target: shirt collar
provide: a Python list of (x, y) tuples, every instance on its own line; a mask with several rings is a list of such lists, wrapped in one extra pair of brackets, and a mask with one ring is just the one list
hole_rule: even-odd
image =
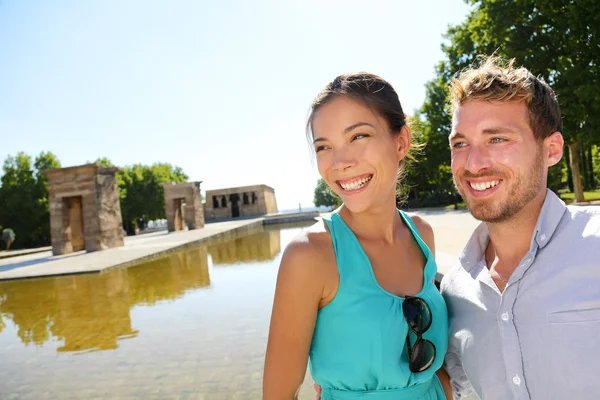
[(534, 237), (531, 239), (535, 239), (540, 249), (544, 248), (549, 243), (563, 216), (567, 209), (565, 204), (554, 192), (547, 188), (547, 194), (538, 219), (534, 233)]
[[(540, 250), (549, 243), (567, 208), (564, 202), (553, 192), (548, 188), (546, 196), (533, 233), (530, 252), (535, 253), (532, 249), (537, 246)], [(470, 272), (481, 260), (489, 241), (489, 232), (486, 224), (482, 221), (474, 231), (459, 258), (459, 260), (464, 269)]]

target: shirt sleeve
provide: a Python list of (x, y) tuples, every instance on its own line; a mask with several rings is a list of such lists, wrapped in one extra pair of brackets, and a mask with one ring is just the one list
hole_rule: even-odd
[(453, 400), (464, 399), (475, 391), (474, 390), (465, 374), (461, 361), (457, 353), (450, 348), (449, 348), (445, 356), (444, 367), (450, 378), (450, 383), (452, 388)]
[[(459, 355), (460, 353), (451, 337), (449, 337), (449, 342), (447, 351), (444, 362), (444, 367), (449, 376), (454, 400), (465, 399), (475, 392), (465, 373), (462, 362)], [(451, 274), (446, 275), (441, 282), (441, 293), (448, 304), (449, 300), (447, 297), (449, 284), (451, 280)]]

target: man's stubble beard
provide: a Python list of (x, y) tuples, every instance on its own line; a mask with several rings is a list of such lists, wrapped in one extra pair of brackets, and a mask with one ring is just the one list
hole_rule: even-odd
[[(465, 201), (468, 208), (474, 218), (481, 221), (491, 223), (497, 223), (506, 222), (517, 214), (528, 204), (539, 195), (542, 184), (545, 190), (543, 167), (542, 146), (537, 146), (535, 159), (525, 176), (522, 175), (517, 177), (509, 191), (508, 198), (504, 204), (488, 204), (493, 202), (487, 199), (481, 201), (474, 199), (470, 203), (459, 187), (454, 178), (454, 185)], [(498, 176), (498, 174), (493, 175), (489, 173), (478, 175), (469, 175), (472, 177)], [(505, 176), (502, 173), (500, 177)]]

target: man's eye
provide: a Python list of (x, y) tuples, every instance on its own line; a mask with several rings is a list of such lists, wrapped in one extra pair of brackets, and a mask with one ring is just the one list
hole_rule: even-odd
[(461, 148), (467, 145), (465, 144), (467, 143), (461, 142), (456, 142), (452, 144), (452, 148)]
[(491, 142), (494, 143), (501, 143), (505, 141), (503, 138), (495, 137), (491, 139)]

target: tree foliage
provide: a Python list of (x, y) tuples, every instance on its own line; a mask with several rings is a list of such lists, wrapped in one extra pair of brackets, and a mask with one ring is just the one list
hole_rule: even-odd
[[(50, 225), (48, 191), (48, 177), (41, 172), (49, 169), (60, 168), (61, 164), (55, 155), (50, 152), (42, 152), (32, 161), (32, 157), (20, 151), (16, 156), (8, 156), (4, 162), (0, 184), (0, 226), (10, 227), (17, 238), (11, 240), (12, 248), (36, 247), (50, 244)], [(121, 203), (123, 222), (131, 234), (138, 225), (145, 225), (148, 221), (165, 217), (163, 183), (174, 182), (185, 182), (188, 178), (181, 168), (165, 163), (157, 163), (150, 166), (138, 164), (122, 168), (117, 174), (117, 179)], [(99, 158), (95, 163), (103, 167), (114, 166), (108, 158)]]
[(322, 207), (320, 206), (338, 208), (342, 203), (340, 198), (332, 191), (324, 180), (320, 178), (317, 183), (314, 193), (314, 197), (313, 201), (316, 207)]
[[(121, 210), (124, 228), (132, 235), (138, 227), (143, 228), (148, 221), (165, 218), (164, 190), (162, 184), (172, 182), (186, 182), (189, 178), (181, 168), (167, 163), (156, 163), (150, 166), (139, 164), (123, 167), (117, 173), (117, 180), (121, 202)], [(113, 166), (112, 162), (106, 158), (102, 158), (95, 161), (96, 164), (106, 167)]]
[[(442, 49), (447, 57), (436, 65), (436, 77), (426, 85), (426, 99), (419, 113), (427, 143), (423, 164), (429, 175), (437, 164), (444, 171), (449, 164), (449, 153), (447, 149), (442, 151), (448, 157), (439, 164), (435, 159), (440, 149), (437, 142), (445, 141), (450, 130), (451, 117), (446, 105), (447, 87), (452, 77), (461, 70), (476, 63), (478, 55), (497, 55), (508, 59), (514, 58), (519, 65), (523, 65), (550, 84), (557, 94), (563, 115), (563, 134), (569, 146), (571, 166), (566, 161), (551, 170), (550, 185), (559, 186), (563, 168), (572, 169), (572, 180), (576, 190), (581, 192), (579, 166), (586, 161), (588, 174), (586, 181), (593, 184), (593, 157), (590, 145), (600, 143), (599, 121), (600, 115), (594, 111), (600, 108), (600, 67), (600, 3), (595, 0), (523, 0), (513, 1), (491, 0), (467, 0), (472, 9), (464, 23), (449, 28)], [(420, 182), (418, 188), (425, 192), (435, 190), (432, 185)], [(442, 182), (433, 178), (436, 188)], [(580, 145), (586, 146), (583, 150), (578, 149)], [(580, 154), (585, 161), (579, 162)]]
[(16, 235), (16, 239), (14, 243), (14, 248), (29, 247), (34, 247), (48, 244), (50, 242), (48, 197), (47, 177), (41, 172), (47, 169), (60, 167), (60, 163), (54, 154), (46, 151), (37, 156), (32, 166), (32, 158), (23, 152), (19, 152), (16, 156), (9, 156), (4, 162), (0, 190), (0, 224), (7, 227), (11, 227)]

